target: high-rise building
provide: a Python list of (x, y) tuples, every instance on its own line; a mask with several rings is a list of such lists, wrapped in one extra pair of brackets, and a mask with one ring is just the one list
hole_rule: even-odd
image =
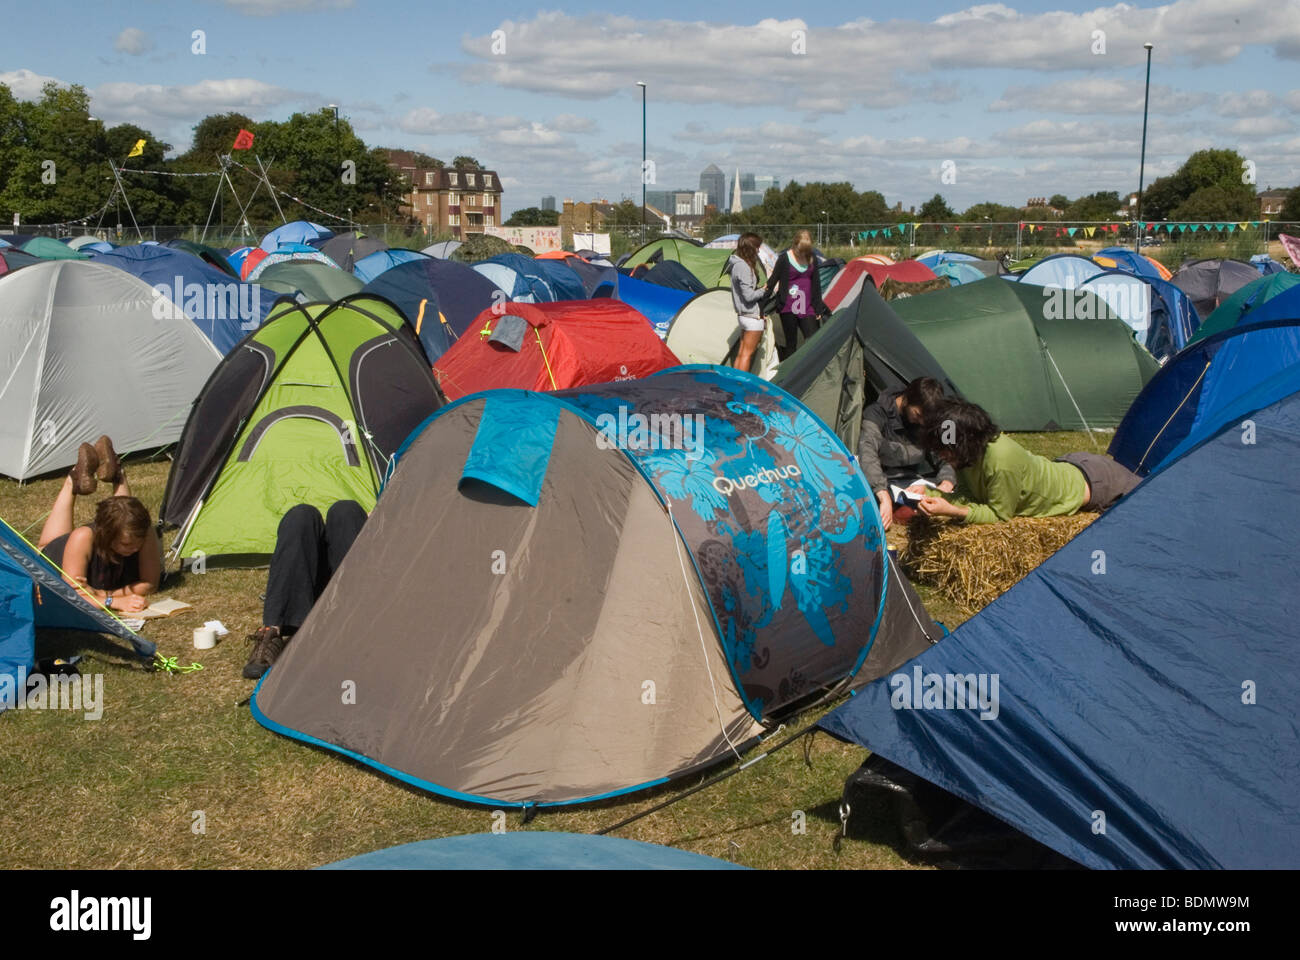
[(556, 211), (556, 198), (553, 196), (543, 196), (541, 199), (541, 205), (540, 209), (544, 211)]
[(700, 175), (698, 188), (706, 194), (706, 204), (711, 205), (720, 210), (725, 206), (726, 194), (726, 177), (722, 170), (715, 164), (710, 164)]

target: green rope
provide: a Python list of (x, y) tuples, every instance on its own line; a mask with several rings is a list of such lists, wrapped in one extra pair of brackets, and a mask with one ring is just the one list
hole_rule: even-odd
[(204, 669), (202, 665), (192, 661), (188, 667), (179, 666), (178, 657), (166, 657), (156, 652), (155, 669), (170, 674), (186, 674)]

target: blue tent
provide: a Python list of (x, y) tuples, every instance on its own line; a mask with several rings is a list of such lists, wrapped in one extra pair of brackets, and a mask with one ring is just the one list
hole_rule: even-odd
[(933, 250), (915, 258), (920, 262), (937, 273), (937, 267), (945, 263), (956, 263), (978, 261), (982, 259), (972, 254), (957, 251), (939, 250)]
[(562, 263), (551, 260), (536, 260), (517, 253), (504, 253), (474, 264), (472, 268), (489, 279), (512, 300), (529, 303), (587, 299), (580, 277)]
[(1136, 337), (1156, 359), (1163, 361), (1184, 347), (1201, 322), (1186, 294), (1172, 284), (1157, 278), (1137, 276), (1126, 270), (1108, 269), (1083, 281), (1077, 289), (1094, 293), (1107, 303), (1119, 318), (1133, 328)]
[(429, 361), (434, 362), (472, 325), (480, 313), (497, 302), (507, 302), (502, 292), (487, 278), (466, 264), (456, 261), (426, 257), (419, 260), (401, 264), (383, 273), (365, 286), (364, 292), (378, 294), (397, 306), (415, 330)]
[(250, 330), (260, 326), (277, 296), (262, 290), (256, 285), (243, 283), (201, 259), (181, 250), (159, 245), (137, 245), (120, 247), (93, 255), (94, 261), (116, 266), (162, 291), (190, 318), (221, 353), (229, 353)]
[(265, 235), (260, 245), (266, 252), (275, 252), (283, 243), (296, 242), (306, 245), (308, 241), (321, 238), (327, 238), (333, 235), (333, 231), (323, 226), (307, 221), (294, 221), (276, 228)]
[(1250, 259), (1250, 263), (1254, 265), (1260, 272), (1263, 276), (1287, 272), (1284, 266), (1271, 258), (1267, 253), (1254, 255)]
[(1275, 296), (1263, 304), (1252, 308), (1246, 316), (1251, 324), (1281, 320), (1300, 319), (1300, 285), (1291, 288)]
[(1271, 399), (1260, 400), (1256, 406), (1279, 399), (1300, 367), (1300, 320), (1285, 320), (1234, 327), (1194, 343), (1166, 363), (1136, 397), (1117, 429), (1108, 451), (1114, 459), (1140, 475), (1157, 472), (1178, 455), (1232, 421), (1240, 413), (1242, 397), (1260, 397), (1259, 391), (1272, 391)]
[[(1278, 507), (1277, 490), (1289, 487), (1300, 455), (1300, 394), (1293, 393), (1251, 412), (1256, 442), (1246, 446), (1237, 424), (1229, 424), (1153, 476), (990, 606), (899, 671), (880, 679), (820, 722), (831, 734), (862, 745), (967, 801), (1085, 866), (1096, 868), (1295, 868), (1300, 861), (1300, 767), (1295, 758), (1295, 717), (1300, 714), (1300, 660), (1295, 653), (1294, 628), (1300, 617), (1294, 546), (1300, 539), (1300, 511)], [(983, 677), (987, 708), (962, 709), (957, 698)]]
[(1019, 282), (1042, 286), (1060, 287), (1067, 289), (1075, 289), (1084, 281), (1102, 272), (1104, 268), (1087, 257), (1069, 253), (1063, 253), (1046, 257), (1031, 266), (1019, 275)]
[(13, 700), (19, 670), (30, 670), (34, 664), (35, 629), (41, 628), (82, 630), (113, 635), (128, 641), (141, 657), (152, 657), (156, 646), (127, 628), (108, 612), (94, 609), (65, 582), (55, 567), (14, 529), (0, 519), (0, 711)]
[(611, 295), (632, 307), (646, 317), (661, 338), (666, 337), (668, 328), (683, 306), (695, 296), (686, 290), (663, 286), (620, 274), (615, 271), (614, 289)]
[(503, 834), (468, 834), (409, 843), (357, 856), (320, 867), (325, 870), (678, 870), (692, 869), (721, 870), (745, 868), (727, 861), (659, 845), (615, 837), (547, 831), (510, 831)]
[(373, 280), (381, 274), (401, 264), (419, 260), (431, 259), (425, 254), (404, 248), (391, 248), (377, 251), (363, 257), (354, 264), (352, 273), (365, 284)]
[(1146, 279), (1162, 279), (1162, 275), (1150, 260), (1127, 247), (1113, 246), (1098, 251), (1094, 256), (1107, 258), (1114, 261), (1117, 268)]
[(945, 260), (931, 267), (937, 277), (948, 277), (951, 286), (958, 286), (965, 283), (972, 283), (984, 279), (988, 275), (968, 261), (951, 261)]
[[(565, 258), (561, 261), (581, 279), (586, 297), (611, 296), (617, 285), (617, 278), (621, 275), (617, 269), (605, 263), (593, 263), (577, 256)], [(596, 292), (603, 287), (603, 292)]]

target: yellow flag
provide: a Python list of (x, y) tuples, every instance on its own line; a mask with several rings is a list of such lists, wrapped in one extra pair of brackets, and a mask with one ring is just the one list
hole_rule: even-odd
[(147, 141), (144, 139), (139, 139), (136, 143), (128, 155), (128, 159), (134, 157), (142, 155)]

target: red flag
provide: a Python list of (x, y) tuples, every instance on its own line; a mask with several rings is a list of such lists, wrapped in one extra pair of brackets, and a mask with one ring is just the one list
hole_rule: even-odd
[(246, 150), (252, 147), (254, 139), (254, 134), (249, 131), (241, 128), (234, 142), (232, 150)]

